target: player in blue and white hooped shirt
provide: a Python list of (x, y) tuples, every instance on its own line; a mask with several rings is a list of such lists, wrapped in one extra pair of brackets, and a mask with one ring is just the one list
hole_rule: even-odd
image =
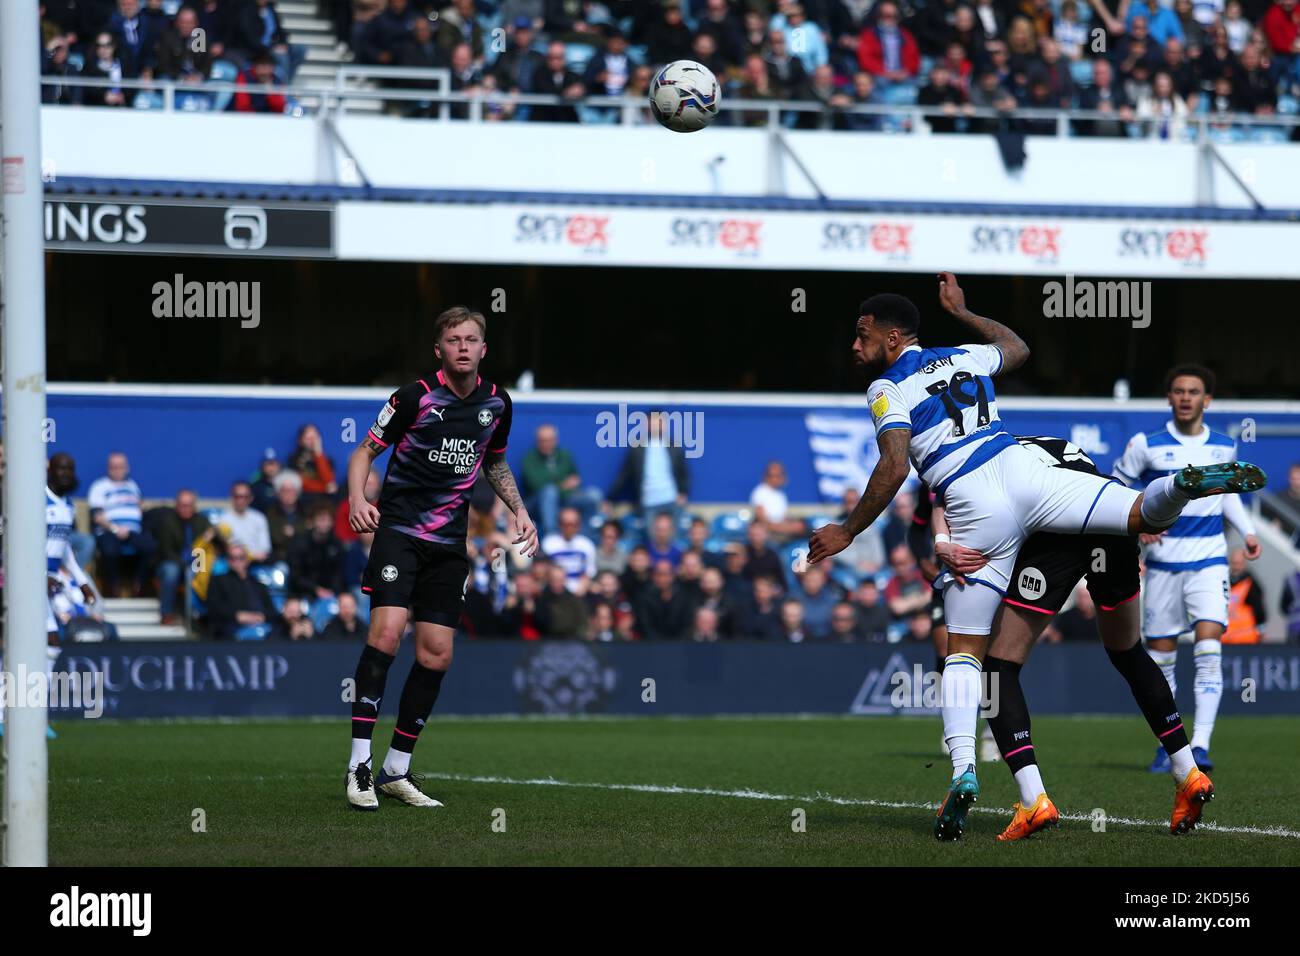
[(946, 571), (934, 584), (942, 589), (949, 644), (941, 690), (945, 734), (953, 764), (953, 780), (936, 816), (934, 832), (941, 841), (960, 838), (969, 807), (978, 796), (975, 762), (976, 731), (982, 686), (981, 669), (995, 613), (1005, 594), (1019, 547), (1030, 534), (1042, 530), (1069, 533), (1134, 534), (1170, 528), (1188, 502), (1206, 495), (1263, 487), (1264, 476), (1256, 466), (1237, 463), (1157, 479), (1141, 494), (1108, 477), (1050, 467), (1020, 445), (999, 420), (992, 377), (1023, 365), (1030, 352), (1024, 342), (1005, 325), (970, 312), (954, 275), (939, 274), (940, 303), (962, 325), (989, 343), (923, 350), (918, 341), (920, 317), (915, 305), (904, 297), (882, 293), (861, 303), (853, 348), (855, 361), (876, 376), (868, 391), (880, 457), (860, 501), (844, 523), (824, 525), (810, 538), (809, 563), (816, 563), (845, 549), (890, 504), (913, 466), (942, 499), (953, 541), (988, 558), (979, 574), (966, 575), (964, 585)]
[[(1262, 553), (1254, 524), (1237, 495), (1228, 494), (1191, 502), (1177, 521), (1160, 536), (1143, 536), (1143, 543), (1149, 545), (1145, 560), (1147, 571), (1144, 595), (1143, 632), (1150, 655), (1155, 659), (1176, 695), (1175, 669), (1178, 637), (1193, 630), (1195, 638), (1195, 715), (1192, 748), (1199, 768), (1212, 770), (1208, 752), (1222, 692), (1221, 638), (1227, 624), (1229, 588), (1225, 518), (1244, 539), (1246, 556), (1254, 561)], [(1203, 419), (1214, 392), (1214, 374), (1205, 367), (1190, 364), (1175, 367), (1165, 376), (1166, 393), (1174, 416), (1162, 428), (1134, 435), (1114, 467), (1114, 474), (1128, 486), (1143, 487), (1188, 465), (1203, 466), (1235, 461), (1237, 444), (1231, 437), (1208, 428)], [(1169, 760), (1163, 748), (1158, 748), (1151, 772), (1169, 772)]]
[[(94, 604), (96, 597), (89, 578), (79, 564), (69, 540), (75, 526), (75, 510), (68, 496), (77, 484), (74, 460), (67, 453), (58, 453), (51, 457), (47, 467), (47, 481), (45, 507), (47, 534), (45, 553), (47, 570), (47, 606), (46, 629), (48, 641), (48, 668), (51, 674), (59, 653), (59, 628), (50, 596), (63, 589), (64, 585), (58, 576), (61, 570), (68, 575), (80, 590), (87, 604)], [(51, 728), (47, 728), (48, 737), (56, 736)], [(0, 713), (0, 733), (3, 728), (2, 717)]]

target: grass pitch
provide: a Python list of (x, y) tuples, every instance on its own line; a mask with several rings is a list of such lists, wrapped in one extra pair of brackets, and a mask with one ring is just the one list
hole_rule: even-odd
[[(345, 803), (343, 780), (348, 747), (348, 720), (141, 723), (97, 721), (58, 724), (60, 738), (50, 744), (51, 865), (956, 865), (1300, 865), (1300, 822), (1292, 816), (1300, 775), (1293, 755), (1300, 717), (1223, 720), (1215, 734), (1216, 796), (1203, 819), (1212, 826), (1178, 839), (1168, 833), (1172, 781), (1145, 772), (1154, 747), (1138, 718), (1045, 718), (1034, 720), (1035, 740), (1049, 792), (1065, 816), (1061, 828), (1012, 845), (995, 842), (1017, 794), (1004, 764), (981, 766), (981, 799), (960, 844), (939, 844), (932, 835), (933, 808), (946, 790), (950, 766), (938, 750), (940, 722), (921, 718), (654, 719), (434, 719), (417, 750), (413, 768), (429, 775), (425, 789), (447, 804), (443, 809), (418, 811), (382, 798), (379, 813), (355, 813)], [(376, 732), (376, 755), (386, 751), (391, 721)], [(1108, 818), (1103, 831), (1090, 821), (1097, 808)], [(805, 832), (796, 832), (797, 809), (804, 813)]]

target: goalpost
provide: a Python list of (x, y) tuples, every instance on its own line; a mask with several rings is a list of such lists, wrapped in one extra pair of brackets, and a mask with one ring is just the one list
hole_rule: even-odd
[[(8, 675), (46, 675), (46, 601), (44, 488), (46, 463), (42, 427), (46, 412), (43, 199), (40, 139), (39, 5), (27, 0), (0, 3), (0, 154), (3, 158), (2, 251), (0, 255), (0, 323), (3, 327), (3, 399), (5, 466), (3, 497), (5, 598), (6, 602), (3, 665)], [(10, 866), (43, 866), (47, 864), (47, 708), (17, 706), (6, 709), (4, 732), (4, 864)], [(25, 686), (13, 686), (9, 691), (25, 698)]]

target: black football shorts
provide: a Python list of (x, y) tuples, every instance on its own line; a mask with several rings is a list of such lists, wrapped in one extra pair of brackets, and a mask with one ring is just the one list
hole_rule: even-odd
[(438, 624), (454, 628), (458, 625), (463, 608), (469, 570), (468, 558), (464, 551), (439, 543), (422, 540), (387, 527), (382, 527), (376, 532), (362, 583), (362, 590), (370, 596), (371, 608), (388, 606), (408, 608), (414, 621)]
[(1136, 537), (1115, 535), (1083, 535), (1039, 532), (1030, 536), (1019, 552), (1004, 603), (1053, 616), (1059, 611), (1081, 578), (1086, 578), (1088, 590), (1099, 610), (1110, 610), (1136, 597), (1140, 590), (1139, 571), (1139, 549)]

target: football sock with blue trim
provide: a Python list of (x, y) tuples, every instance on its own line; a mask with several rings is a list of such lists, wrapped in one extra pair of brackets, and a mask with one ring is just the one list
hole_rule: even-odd
[(1194, 684), (1195, 716), (1191, 746), (1209, 750), (1211, 737), (1215, 724), (1223, 690), (1221, 644), (1217, 639), (1196, 641), (1194, 650), (1195, 672)]
[(941, 697), (945, 739), (950, 749), (954, 779), (976, 762), (976, 741), (978, 717), (982, 693), (980, 660), (973, 655), (964, 653), (948, 654), (945, 660), (941, 686)]

